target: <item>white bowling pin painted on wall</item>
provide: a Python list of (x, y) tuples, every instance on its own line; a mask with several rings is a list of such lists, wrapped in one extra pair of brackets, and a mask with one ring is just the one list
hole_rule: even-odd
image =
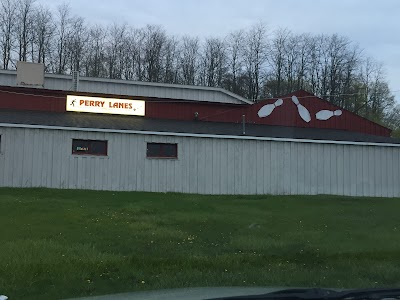
[(280, 106), (283, 104), (283, 100), (282, 99), (278, 99), (272, 104), (268, 104), (263, 106), (258, 112), (258, 116), (261, 118), (269, 116), (273, 111), (276, 107)]
[(342, 111), (340, 110), (330, 111), (332, 110), (322, 110), (316, 113), (316, 119), (321, 120), (327, 120), (334, 116), (338, 116), (342, 115)]
[(292, 96), (292, 99), (293, 103), (297, 106), (298, 110), (298, 112), (301, 118), (306, 122), (310, 122), (311, 120), (311, 116), (308, 110), (301, 104), (296, 96)]

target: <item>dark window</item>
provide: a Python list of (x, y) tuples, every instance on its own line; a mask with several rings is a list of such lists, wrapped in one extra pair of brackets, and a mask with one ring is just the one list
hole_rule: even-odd
[(147, 143), (147, 157), (158, 158), (177, 158), (177, 144), (161, 143)]
[(107, 141), (95, 140), (87, 140), (73, 139), (72, 144), (72, 154), (83, 155), (90, 155), (107, 156)]

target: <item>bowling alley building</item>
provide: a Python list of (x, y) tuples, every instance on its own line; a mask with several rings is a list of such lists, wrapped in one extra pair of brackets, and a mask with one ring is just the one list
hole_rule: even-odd
[(323, 194), (388, 197), (400, 197), (400, 140), (391, 138), (391, 130), (334, 105), (305, 91), (301, 90), (277, 98), (254, 102), (219, 88), (79, 77), (76, 73), (69, 75), (45, 74), (40, 64), (19, 63), (17, 71), (0, 70), (0, 187), (37, 187), (126, 191), (172, 192), (207, 194)]

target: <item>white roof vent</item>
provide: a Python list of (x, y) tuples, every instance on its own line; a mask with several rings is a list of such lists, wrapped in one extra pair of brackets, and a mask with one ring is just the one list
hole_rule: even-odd
[(34, 87), (44, 88), (44, 64), (40, 63), (35, 63), (19, 61), (17, 63), (17, 86)]

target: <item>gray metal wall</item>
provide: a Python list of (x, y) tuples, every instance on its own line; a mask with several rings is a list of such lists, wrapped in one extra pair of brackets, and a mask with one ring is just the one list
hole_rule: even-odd
[[(113, 190), (132, 190), (162, 192), (172, 191), (177, 192), (211, 194), (327, 194), (369, 196), (400, 197), (400, 147), (390, 147), (328, 144), (208, 138), (165, 136), (59, 130), (12, 128), (0, 127), (1, 140), (0, 169), (0, 186), (15, 187), (41, 187)], [(108, 140), (109, 157), (75, 156), (71, 154), (72, 138)], [(178, 159), (146, 159), (146, 142), (165, 142), (178, 143)]]
[[(176, 99), (183, 99), (188, 100), (240, 104), (253, 103), (237, 95), (223, 89), (209, 87), (197, 86), (143, 82), (123, 80), (117, 80), (100, 78), (80, 77), (79, 79), (78, 92), (99, 93), (130, 96), (137, 96)], [(72, 76), (68, 75), (45, 74), (45, 79), (44, 86), (46, 89), (72, 91), (73, 89)], [(9, 86), (16, 86), (17, 78), (17, 72), (9, 70), (0, 70), (0, 85)]]

